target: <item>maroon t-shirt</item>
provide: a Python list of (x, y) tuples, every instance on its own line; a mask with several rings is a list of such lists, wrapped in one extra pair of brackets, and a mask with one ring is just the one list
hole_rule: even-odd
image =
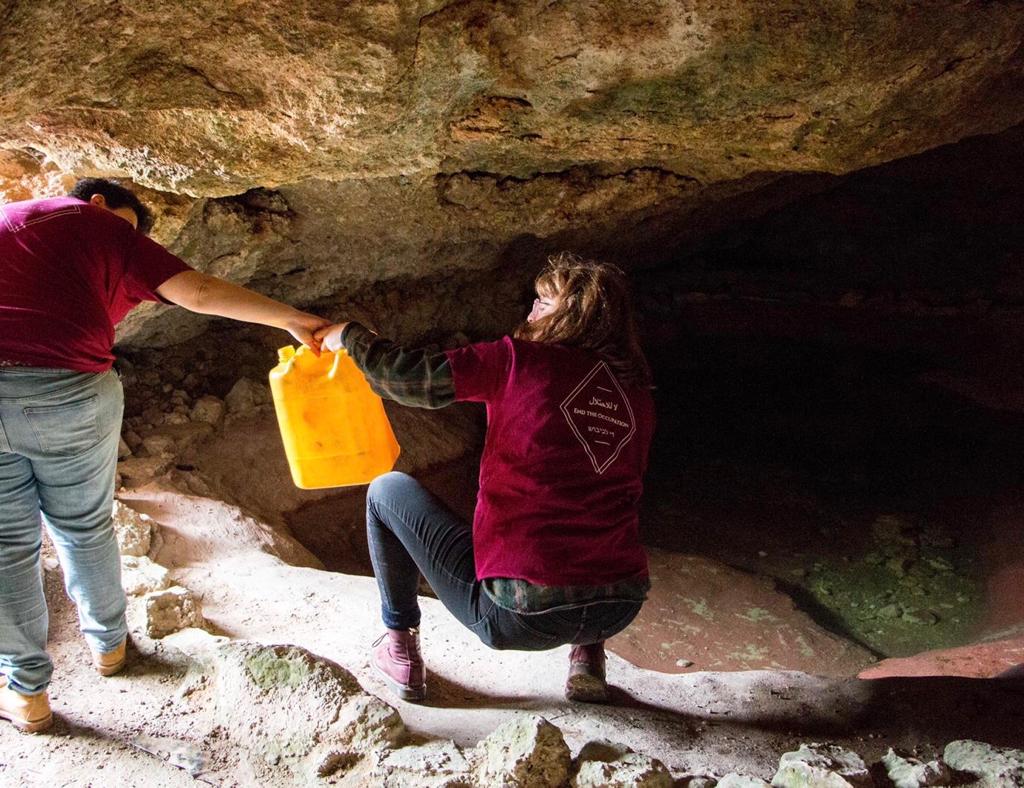
[(60, 368), (89, 372), (104, 372), (112, 366), (115, 325), (140, 301), (161, 301), (155, 289), (178, 273), (190, 269), (187, 264), (133, 228), (129, 222), (111, 212), (74, 198), (64, 197), (0, 205), (0, 363)]
[(647, 560), (638, 535), (638, 507), (654, 422), (653, 402), (648, 389), (622, 386), (600, 356), (576, 348), (505, 338), (496, 342), (475, 344), (448, 352), (458, 400), (481, 401), (487, 404), (488, 429), (480, 467), (480, 487), (474, 516), (473, 535), (477, 579), (507, 577), (542, 585), (602, 585), (647, 575)]

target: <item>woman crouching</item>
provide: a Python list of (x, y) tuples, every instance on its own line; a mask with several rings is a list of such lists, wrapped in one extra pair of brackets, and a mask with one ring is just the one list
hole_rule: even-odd
[(418, 642), (421, 616), (416, 593), (421, 572), (445, 607), (492, 649), (544, 650), (572, 643), (566, 698), (586, 702), (607, 702), (604, 643), (636, 618), (649, 588), (647, 560), (638, 535), (638, 511), (654, 420), (649, 369), (637, 340), (625, 275), (616, 267), (562, 254), (553, 257), (535, 281), (537, 298), (527, 319), (510, 337), (439, 353), (402, 348), (355, 323), (342, 323), (316, 333), (328, 350), (344, 347), (380, 395), (406, 405), (436, 409), (458, 401), (486, 402), (488, 423), (479, 476), (479, 490), (472, 528), (406, 473), (390, 473), (375, 479), (368, 489), (367, 522), (369, 548), (382, 599), (382, 616), (387, 632), (375, 646), (372, 661), (399, 697), (415, 702), (426, 698), (426, 673)]

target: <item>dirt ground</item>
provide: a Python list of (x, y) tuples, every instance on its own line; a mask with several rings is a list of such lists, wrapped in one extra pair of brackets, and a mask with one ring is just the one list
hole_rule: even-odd
[[(728, 437), (728, 452), (714, 446), (717, 433), (683, 414), (665, 429), (693, 437), (683, 450), (662, 446), (649, 484), (645, 531), (659, 581), (643, 616), (611, 645), (612, 705), (599, 707), (568, 703), (562, 695), (568, 648), (542, 653), (491, 652), (472, 638), (432, 598), (424, 597), (423, 645), (430, 673), (430, 700), (421, 707), (396, 701), (368, 667), (369, 646), (381, 632), (376, 585), (367, 572), (361, 490), (340, 495), (297, 491), (288, 477), (272, 415), (264, 409), (212, 432), (177, 428), (185, 447), (152, 481), (130, 481), (119, 497), (160, 524), (152, 556), (201, 599), (210, 630), (231, 638), (298, 645), (350, 669), (365, 689), (394, 705), (414, 735), (473, 745), (515, 714), (540, 714), (561, 728), (574, 754), (590, 739), (609, 738), (662, 760), (677, 778), (738, 772), (770, 779), (782, 754), (810, 741), (830, 741), (850, 747), (871, 763), (895, 745), (930, 759), (953, 739), (974, 738), (1000, 746), (1024, 747), (1024, 682), (987, 678), (1024, 661), (1021, 587), (1021, 511), (1014, 473), (998, 477), (991, 464), (953, 485), (948, 466), (926, 462), (896, 496), (880, 494), (878, 485), (847, 506), (864, 483), (857, 464), (821, 464), (833, 447), (809, 458), (812, 467), (784, 461), (787, 450), (775, 444), (772, 457), (744, 458)], [(136, 636), (125, 673), (105, 680), (95, 676), (55, 565), (46, 572), (55, 674), (50, 694), (57, 721), (51, 734), (28, 736), (0, 724), (0, 784), (16, 786), (175, 786), (196, 782), (161, 751), (189, 749), (211, 767), (199, 778), (218, 785), (289, 784), (254, 780), (243, 765), (260, 753), (241, 753), (231, 741), (201, 733), (179, 695), (189, 661), (171, 646)], [(475, 467), (471, 456), (423, 470), (430, 455), (454, 451), (439, 428), (423, 447), (410, 446), (402, 459), (466, 516), (473, 504)]]
[[(419, 707), (394, 700), (367, 666), (368, 646), (380, 631), (373, 580), (284, 562), (274, 553), (288, 541), (229, 505), (185, 493), (173, 485), (155, 483), (121, 496), (130, 506), (151, 515), (161, 526), (154, 558), (171, 569), (176, 580), (200, 595), (210, 627), (229, 637), (299, 645), (351, 669), (365, 689), (396, 705), (409, 728), (420, 736), (449, 738), (471, 746), (512, 715), (537, 712), (561, 727), (573, 752), (592, 738), (610, 738), (663, 760), (676, 777), (740, 772), (770, 778), (782, 753), (812, 739), (846, 744), (868, 760), (878, 759), (891, 744), (932, 756), (953, 738), (975, 738), (1006, 747), (1024, 745), (1024, 685), (1019, 681), (976, 680), (950, 677), (876, 680), (827, 679), (790, 671), (701, 672), (676, 675), (641, 669), (614, 655), (609, 663), (615, 703), (603, 708), (565, 702), (561, 695), (567, 648), (536, 654), (489, 651), (462, 629), (434, 600), (424, 599), (424, 648), (430, 671), (431, 701)], [(57, 722), (51, 734), (30, 736), (0, 725), (0, 782), (11, 785), (81, 786), (186, 785), (194, 779), (132, 741), (188, 740), (190, 724), (176, 693), (184, 675), (184, 660), (169, 647), (132, 649), (127, 670), (120, 676), (101, 680), (94, 673), (55, 568), (46, 573), (51, 610), (51, 649), (57, 666), (51, 694)], [(230, 741), (209, 738), (188, 742), (212, 764), (237, 762)], [(204, 778), (223, 785), (246, 785), (245, 775), (216, 772)], [(304, 551), (293, 543), (288, 549), (291, 562), (301, 562)]]

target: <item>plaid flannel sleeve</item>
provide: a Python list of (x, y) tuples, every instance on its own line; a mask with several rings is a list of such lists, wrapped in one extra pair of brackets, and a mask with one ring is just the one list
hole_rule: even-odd
[(379, 337), (361, 324), (350, 322), (342, 333), (341, 341), (349, 355), (365, 375), (372, 389), (380, 396), (407, 406), (434, 409), (445, 407), (455, 402), (455, 385), (449, 361), (444, 352), (429, 352), (424, 349), (407, 349), (393, 342)]

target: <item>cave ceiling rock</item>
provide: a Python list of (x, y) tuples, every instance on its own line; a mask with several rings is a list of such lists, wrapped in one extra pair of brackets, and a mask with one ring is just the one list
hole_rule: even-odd
[[(516, 239), (527, 236), (580, 245), (594, 226), (638, 228), (660, 212), (690, 213), (793, 172), (845, 173), (976, 135), (1000, 131), (1024, 120), (1024, 7), (1017, 3), (947, 0), (916, 4), (780, 0), (764, 3), (639, 0), (621, 3), (363, 0), (348, 3), (272, 2), (258, 4), (201, 0), (185, 6), (85, 0), (70, 7), (13, 0), (0, 13), (0, 198), (59, 193), (74, 174), (130, 177), (158, 207), (157, 238), (198, 266), (304, 304), (388, 279), (494, 268)], [(186, 337), (188, 328), (140, 329), (161, 312), (148, 308), (126, 326), (121, 338)]]

